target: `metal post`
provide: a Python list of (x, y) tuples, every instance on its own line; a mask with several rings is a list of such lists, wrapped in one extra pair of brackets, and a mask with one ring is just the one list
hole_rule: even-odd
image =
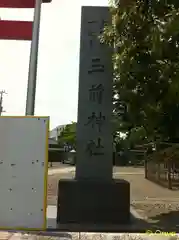
[(5, 112), (3, 109), (3, 94), (8, 94), (4, 91), (1, 91), (0, 94), (0, 117), (4, 111)]
[(0, 117), (3, 111), (2, 100), (3, 102), (3, 91), (1, 91), (0, 96)]
[(40, 22), (41, 8), (42, 0), (36, 0), (36, 2), (34, 12), (33, 31), (32, 39), (31, 43), (30, 58), (29, 65), (28, 84), (27, 90), (26, 109), (26, 115), (34, 115), (35, 102), (36, 88), (37, 67), (38, 57), (38, 52), (39, 38)]

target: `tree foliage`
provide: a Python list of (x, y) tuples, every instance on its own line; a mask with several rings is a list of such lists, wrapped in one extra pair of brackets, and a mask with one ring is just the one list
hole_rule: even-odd
[(59, 138), (58, 136), (58, 141), (61, 146), (63, 146), (67, 144), (67, 145), (74, 146), (75, 148), (76, 144), (76, 124), (77, 123), (73, 122), (70, 124), (66, 125), (62, 132), (61, 131)]
[[(111, 6), (111, 11), (113, 18), (113, 25), (105, 27), (103, 35), (100, 38), (102, 42), (111, 46), (115, 46), (115, 50), (113, 55), (114, 69), (114, 81), (115, 111), (117, 116), (120, 116), (119, 121), (119, 128), (130, 133), (136, 129), (141, 128), (145, 130), (146, 137), (152, 139), (159, 138), (163, 140), (173, 141), (177, 141), (179, 137), (179, 53), (179, 1), (173, 0), (129, 0), (124, 4), (125, 0), (120, 0), (121, 4)], [(121, 106), (126, 106), (126, 111), (122, 116), (118, 113)]]

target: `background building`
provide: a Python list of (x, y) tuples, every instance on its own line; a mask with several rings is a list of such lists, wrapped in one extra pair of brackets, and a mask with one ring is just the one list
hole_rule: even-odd
[(64, 129), (67, 125), (67, 124), (63, 125), (60, 125), (50, 131), (49, 136), (50, 139), (58, 140), (58, 136), (60, 136), (60, 134)]

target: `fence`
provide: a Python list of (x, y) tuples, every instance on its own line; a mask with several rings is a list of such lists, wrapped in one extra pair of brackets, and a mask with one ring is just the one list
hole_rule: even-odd
[(145, 178), (149, 180), (157, 183), (161, 185), (170, 189), (178, 189), (179, 191), (179, 158), (175, 159), (175, 157), (171, 155), (171, 157), (169, 158), (165, 158), (165, 156), (159, 153), (157, 157), (156, 154), (151, 154), (150, 157), (146, 158), (145, 161)]

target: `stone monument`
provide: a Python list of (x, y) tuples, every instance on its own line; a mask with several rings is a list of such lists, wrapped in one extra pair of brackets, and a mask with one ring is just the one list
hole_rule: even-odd
[[(85, 225), (96, 224), (103, 226), (111, 224), (124, 224), (129, 223), (130, 215), (130, 190), (129, 183), (123, 180), (112, 180), (112, 173), (113, 166), (112, 155), (113, 147), (112, 124), (112, 87), (113, 77), (112, 54), (113, 49), (111, 49), (106, 45), (100, 43), (99, 36), (102, 32), (105, 24), (111, 22), (111, 15), (108, 7), (91, 7), (86, 6), (82, 7), (81, 28), (80, 53), (79, 93), (78, 108), (77, 137), (77, 152), (76, 175), (75, 179), (69, 180), (59, 180), (59, 189), (57, 222), (63, 224), (81, 224)], [(88, 231), (88, 227), (84, 230)]]
[(111, 118), (112, 114), (112, 77), (113, 73), (112, 58), (112, 49), (103, 44), (100, 44), (99, 37), (100, 33), (102, 33), (105, 23), (110, 22), (111, 18), (107, 7), (82, 7), (81, 33), (80, 56), (79, 90), (78, 105), (77, 143), (77, 158), (76, 175), (77, 179), (91, 179), (112, 180), (112, 141), (113, 143)]

